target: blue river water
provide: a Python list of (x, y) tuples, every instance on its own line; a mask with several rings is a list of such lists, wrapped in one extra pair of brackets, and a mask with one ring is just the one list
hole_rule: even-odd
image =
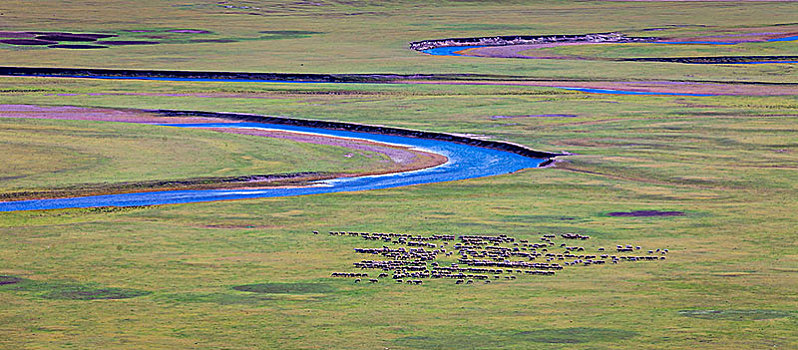
[(465, 55), (459, 54), (456, 52), (460, 51), (473, 48), (480, 48), (487, 47), (487, 45), (482, 45), (478, 46), (458, 46), (442, 47), (438, 47), (421, 51), (421, 52), (437, 56), (467, 56)]
[(633, 91), (625, 90), (603, 89), (582, 88), (570, 87), (555, 87), (560, 89), (584, 92), (588, 93), (605, 94), (635, 95), (643, 95), (666, 96), (694, 96), (698, 97), (711, 96), (716, 96), (716, 94), (708, 94), (686, 93), (653, 92), (647, 91)]
[[(372, 84), (374, 83), (351, 82), (335, 82), (301, 81), (271, 80), (243, 79), (207, 78), (183, 78), (161, 77), (130, 77), (108, 76), (87, 76), (47, 75), (30, 75), (33, 76), (63, 78), (102, 79), (115, 80), (113, 79), (130, 80), (172, 81), (190, 81), (213, 82), (237, 82), (260, 83), (311, 84)], [(711, 94), (676, 93), (660, 92), (644, 92), (628, 90), (602, 89), (581, 88), (556, 86), (546, 86), (552, 88), (584, 92), (588, 93), (601, 94), (635, 95), (670, 96), (696, 96), (700, 97), (707, 96), (715, 96)], [(381, 84), (406, 84), (401, 82), (378, 83)], [(754, 64), (757, 62), (746, 62), (749, 64)], [(767, 64), (773, 62), (763, 62)]]
[(790, 41), (798, 41), (798, 36), (791, 36), (789, 37), (770, 39), (766, 41), (771, 42)]
[(315, 128), (257, 123), (217, 123), (215, 124), (163, 124), (159, 127), (178, 127), (182, 128), (207, 127), (249, 128), (298, 132), (359, 139), (410, 147), (446, 156), (449, 160), (442, 165), (420, 170), (392, 174), (349, 177), (320, 181), (308, 187), (248, 189), (190, 190), (145, 192), (66, 198), (0, 202), (0, 212), (31, 210), (96, 207), (107, 206), (133, 206), (190, 203), (225, 200), (297, 196), (343, 192), (364, 191), (469, 179), (511, 173), (524, 169), (538, 167), (545, 159), (530, 158), (513, 153), (442, 141)]
[(478, 46), (460, 46), (444, 47), (440, 47), (424, 50), (421, 51), (431, 55), (454, 56), (466, 56), (456, 52), (460, 51), (473, 48), (478, 48), (487, 47), (484, 45), (480, 45)]
[[(469, 56), (456, 53), (458, 52), (467, 49), (488, 47), (490, 45), (483, 45), (479, 46), (465, 46), (441, 47), (424, 50), (420, 52), (438, 56)], [(652, 42), (648, 44), (682, 45), (688, 44), (717, 45), (733, 45), (740, 44), (740, 42), (726, 42), (704, 41), (660, 41), (658, 42)], [(798, 63), (798, 61), (782, 61), (771, 60), (767, 61), (732, 62), (715, 63), (715, 62), (702, 63), (696, 62), (688, 62), (691, 64), (773, 64)], [(766, 42), (779, 42), (794, 41), (798, 40), (798, 35), (789, 37), (770, 39)], [(597, 94), (601, 92), (593, 92)]]

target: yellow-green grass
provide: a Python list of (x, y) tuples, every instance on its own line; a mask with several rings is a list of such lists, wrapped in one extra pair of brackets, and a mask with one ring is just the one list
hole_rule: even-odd
[[(438, 1), (425, 3), (384, 1), (351, 4), (340, 2), (299, 3), (291, 5), (273, 1), (247, 1), (246, 5), (264, 10), (226, 10), (213, 2), (175, 3), (171, 1), (106, 1), (101, 4), (47, 0), (32, 5), (24, 1), (6, 1), (0, 7), (3, 13), (3, 30), (108, 32), (123, 34), (123, 30), (162, 30), (189, 28), (208, 30), (214, 34), (182, 35), (189, 39), (236, 39), (241, 41), (228, 43), (196, 43), (143, 46), (121, 46), (97, 50), (68, 50), (2, 45), (0, 59), (5, 66), (152, 69), (318, 73), (466, 73), (503, 74), (553, 78), (608, 79), (738, 80), (742, 77), (757, 81), (791, 81), (791, 75), (782, 68), (759, 65), (735, 67), (662, 63), (597, 62), (569, 60), (531, 60), (428, 56), (408, 49), (408, 42), (428, 39), (521, 34), (576, 34), (617, 31), (638, 35), (680, 36), (718, 34), (793, 22), (798, 12), (789, 2), (634, 2), (560, 2), (544, 1), (476, 2)], [(259, 31), (302, 31), (319, 33), (293, 36), (263, 34)], [(663, 32), (640, 30), (664, 25), (688, 25)], [(788, 43), (779, 43), (786, 54), (792, 52)], [(125, 33), (123, 40), (129, 40), (135, 33)], [(779, 27), (771, 27), (763, 31), (778, 31)], [(716, 53), (722, 53), (727, 49), (718, 47)]]
[(13, 192), (63, 187), (75, 189), (101, 184), (109, 185), (153, 181), (163, 181), (307, 172), (332, 173), (352, 173), (373, 171), (384, 167), (385, 156), (374, 152), (354, 152), (346, 147), (317, 145), (264, 137), (232, 134), (209, 131), (109, 122), (7, 118), (0, 118), (0, 157), (3, 161), (0, 192)]
[(654, 58), (679, 57), (747, 56), (767, 56), (794, 55), (798, 50), (798, 42), (791, 41), (771, 42), (743, 43), (732, 45), (686, 44), (646, 44), (638, 43), (565, 46), (554, 48), (522, 51), (521, 54), (533, 55), (538, 51), (555, 54), (594, 58), (634, 58), (649, 57)]
[[(551, 169), (532, 169), (504, 176), (369, 192), (121, 209), (87, 209), (0, 213), (0, 274), (32, 280), (21, 287), (0, 286), (2, 344), (7, 347), (222, 348), (562, 348), (704, 348), (709, 349), (795, 347), (798, 257), (794, 243), (796, 176), (796, 97), (788, 96), (657, 97), (592, 95), (535, 87), (379, 85), (302, 85), (191, 83), (5, 78), (0, 103), (11, 103), (232, 111), (357, 122), (488, 135), (543, 150), (575, 152)], [(567, 269), (553, 277), (528, 277), (488, 285), (456, 286), (453, 281), (429, 281), (421, 286), (398, 285), (385, 281), (371, 285), (354, 285), (350, 279), (330, 279), (330, 272), (347, 270), (359, 258), (351, 248), (383, 245), (356, 239), (311, 234), (311, 229), (464, 234), (506, 234), (523, 239), (537, 239), (540, 233), (583, 232), (593, 238), (579, 243), (589, 249), (624, 243), (671, 250), (666, 261)], [(116, 288), (143, 296), (114, 300), (68, 300), (58, 290), (66, 284), (68, 291)], [(89, 95), (85, 93), (204, 92), (218, 91), (261, 98), (205, 98), (186, 96)], [(635, 210), (683, 211), (685, 217), (610, 217), (610, 212)], [(234, 286), (277, 282), (294, 292), (263, 294), (233, 290)], [(576, 118), (489, 118), (495, 115), (534, 115), (538, 114), (575, 114)], [(82, 96), (48, 96), (54, 89)], [(319, 283), (324, 286), (310, 289), (304, 283)]]

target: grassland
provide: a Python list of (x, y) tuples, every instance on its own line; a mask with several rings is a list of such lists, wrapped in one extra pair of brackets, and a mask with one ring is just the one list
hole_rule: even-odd
[[(725, 56), (765, 56), (769, 55), (778, 56), (798, 52), (798, 43), (792, 42), (770, 42), (768, 43), (744, 43), (732, 45), (706, 45), (686, 44), (674, 45), (650, 44), (589, 45), (573, 46), (553, 49), (542, 49), (543, 52), (562, 55), (571, 55), (581, 57), (624, 58), (635, 57), (633, 58), (648, 57), (658, 58), (665, 57), (692, 57), (697, 56), (702, 57)], [(533, 54), (539, 50), (524, 51), (524, 54)]]
[[(543, 150), (574, 152), (552, 168), (527, 170), (505, 176), (367, 192), (149, 207), (77, 209), (0, 213), (0, 277), (0, 297), (0, 348), (215, 348), (566, 349), (735, 349), (796, 348), (798, 323), (798, 252), (795, 245), (798, 96), (702, 96), (698, 97), (597, 95), (531, 86), (199, 83), (2, 77), (0, 81), (0, 104), (223, 111), (344, 121), (483, 135)], [(54, 20), (44, 6), (22, 10), (12, 2), (1, 4), (8, 30), (117, 30), (149, 27), (207, 29), (233, 37), (263, 30), (323, 31), (308, 38), (99, 51), (0, 50), (4, 65), (199, 69), (224, 70), (233, 59), (241, 70), (293, 72), (501, 73), (551, 79), (768, 81), (794, 83), (792, 65), (743, 67), (562, 61), (537, 61), (421, 56), (404, 48), (407, 42), (420, 39), (513, 32), (581, 33), (645, 27), (673, 24), (736, 26), (787, 23), (796, 11), (787, 3), (542, 2), (535, 6), (518, 3), (439, 3), (413, 6), (375, 3), (275, 6), (265, 15), (225, 15), (222, 23), (213, 3), (166, 7), (152, 1), (142, 3), (142, 19), (112, 20), (130, 12), (123, 2), (111, 2), (93, 12), (72, 3), (58, 4), (59, 14)], [(505, 234), (533, 240), (541, 233), (578, 232), (592, 236), (585, 248), (623, 244), (670, 248), (668, 261), (573, 268), (555, 276), (464, 286), (448, 281), (429, 281), (420, 287), (386, 282), (358, 286), (349, 279), (329, 279), (330, 272), (345, 270), (358, 257), (351, 249), (382, 244), (311, 234), (311, 229), (456, 234)], [(174, 160), (159, 146), (185, 150), (212, 145), (215, 153), (195, 155), (225, 167), (183, 160), (173, 169), (142, 169), (130, 176), (161, 178), (226, 169), (228, 175), (259, 170), (348, 166), (333, 148), (307, 148), (304, 155), (323, 160), (306, 164), (285, 149), (295, 144), (214, 133), (88, 122), (2, 120), (0, 136), (30, 154), (0, 150), (0, 165), (13, 163), (20, 174), (52, 169), (34, 160), (59, 159), (65, 178), (31, 177), (13, 185), (41, 188), (123, 173), (147, 155), (153, 166)], [(142, 140), (134, 155), (113, 148), (61, 158), (67, 149), (103, 144), (105, 135), (121, 134)], [(682, 211), (683, 217), (612, 217), (607, 213), (637, 210)], [(34, 158), (33, 139), (57, 151)], [(277, 160), (264, 167), (241, 159), (247, 155)]]
[[(383, 154), (367, 151), (353, 151), (345, 147), (310, 144), (257, 136), (233, 135), (205, 130), (193, 130), (121, 123), (63, 120), (1, 118), (0, 123), (0, 141), (4, 146), (0, 151), (5, 161), (0, 195), (11, 198), (18, 194), (60, 192), (79, 194), (83, 192), (104, 193), (126, 190), (180, 187), (178, 182), (193, 182), (249, 176), (305, 173), (326, 174), (349, 174), (380, 171), (390, 162)], [(166, 182), (155, 187), (151, 182)]]
[[(3, 83), (10, 91), (50, 85), (77, 96), (51, 96), (50, 91), (3, 94), (0, 103), (52, 104), (234, 111), (328, 119), (488, 135), (546, 150), (578, 153), (552, 169), (532, 170), (501, 177), (362, 193), (127, 209), (111, 212), (84, 209), (2, 214), (5, 273), (51, 285), (79, 283), (150, 293), (139, 297), (83, 308), (85, 301), (44, 298), (54, 292), (45, 287), (0, 293), (9, 306), (3, 322), (12, 336), (6, 344), (136, 347), (287, 347), (493, 348), (568, 347), (574, 342), (586, 347), (690, 347), (699, 342), (706, 348), (792, 346), (795, 323), (795, 249), (788, 243), (793, 240), (795, 123), (796, 101), (794, 96), (652, 97), (592, 95), (535, 87), (393, 85), (308, 85), (92, 81), (63, 79), (4, 78)], [(537, 234), (576, 231), (593, 235), (595, 246), (631, 242), (649, 247), (669, 247), (673, 253), (667, 263), (576, 269), (557, 276), (464, 288), (443, 282), (421, 286), (359, 285), (327, 278), (329, 272), (344, 269), (355, 258), (350, 249), (363, 243), (310, 235), (311, 230), (335, 229), (432, 233), (504, 233), (533, 239)], [(233, 290), (235, 286), (255, 283), (319, 283), (335, 291), (260, 294)], [(136, 97), (118, 92), (199, 92), (239, 92), (251, 98)], [(677, 210), (688, 214), (682, 217), (624, 218), (606, 216), (610, 211)], [(531, 118), (491, 119), (493, 115), (553, 114), (575, 114), (573, 118)], [(690, 317), (690, 310), (720, 310), (716, 317)]]
[[(664, 34), (688, 36), (710, 32), (722, 34), (737, 29), (795, 22), (796, 9), (789, 2), (669, 2), (633, 3), (594, 1), (578, 2), (527, 1), (475, 2), (445, 1), (424, 2), (363, 2), (323, 1), (286, 3), (275, 1), (231, 1), (225, 4), (205, 0), (182, 4), (159, 0), (138, 1), (135, 6), (135, 15), (130, 14), (132, 6), (124, 0), (105, 1), (102, 5), (48, 0), (32, 5), (25, 1), (6, 1), (1, 5), (3, 30), (100, 32), (120, 34), (126, 40), (171, 40), (180, 43), (146, 46), (122, 46), (98, 50), (66, 50), (4, 45), (0, 58), (5, 66), (110, 68), (133, 69), (217, 70), (306, 73), (471, 73), (518, 75), (559, 79), (596, 79), (715, 80), (792, 81), (791, 74), (782, 67), (756, 65), (741, 67), (694, 66), (682, 64), (495, 59), (425, 56), (407, 48), (409, 42), (428, 39), (524, 34), (577, 34), (618, 31), (639, 35), (659, 35), (657, 31), (647, 32), (642, 29), (677, 25)], [(174, 29), (198, 29), (213, 32), (209, 34), (162, 33)], [(313, 32), (317, 34), (278, 35), (261, 32), (285, 31)], [(227, 43), (188, 43), (187, 40), (220, 40), (235, 40)], [(262, 10), (225, 8), (225, 6), (257, 6)], [(124, 30), (152, 30), (158, 33), (131, 33)], [(150, 39), (153, 34), (167, 39)]]

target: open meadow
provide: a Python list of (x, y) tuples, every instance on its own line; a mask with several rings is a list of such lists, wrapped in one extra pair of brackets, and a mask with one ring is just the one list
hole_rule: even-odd
[[(798, 64), (697, 64), (611, 61), (603, 59), (660, 56), (796, 55), (796, 41), (743, 43), (734, 48), (720, 45), (663, 46), (631, 43), (553, 47), (535, 50), (572, 58), (545, 59), (433, 56), (408, 49), (408, 43), (418, 40), (506, 35), (579, 34), (618, 31), (634, 36), (657, 35), (685, 38), (777, 31), (779, 26), (794, 29), (798, 6), (789, 2), (534, 1), (463, 2), (257, 1), (107, 1), (102, 3), (38, 1), (36, 6), (11, 0), (0, 7), (0, 66), (345, 74), (475, 74), (453, 80), (406, 78), (377, 83), (283, 83), (0, 76), (0, 201), (159, 190), (250, 187), (251, 176), (280, 176), (277, 185), (296, 186), (313, 179), (401, 171), (413, 168), (395, 154), (430, 163), (429, 154), (392, 145), (366, 145), (204, 129), (159, 126), (157, 110), (223, 112), (376, 125), (504, 141), (559, 155), (552, 165), (493, 176), (366, 191), (179, 204), (0, 212), (0, 348), (227, 349), (790, 349), (798, 347), (798, 175)], [(356, 269), (352, 263), (385, 257), (355, 253), (355, 248), (399, 248), (397, 241), (373, 241), (333, 231), (456, 236), (446, 247), (455, 255), (440, 254), (433, 264), (467, 266), (453, 245), (472, 235), (506, 236), (508, 250), (554, 241), (542, 253), (567, 254), (576, 246), (591, 254), (624, 255), (625, 251), (658, 259), (571, 265), (543, 254), (534, 262), (566, 265), (552, 275), (532, 274), (519, 269), (461, 283), (445, 278), (427, 278), (420, 284), (398, 283), (381, 270)], [(68, 45), (96, 45), (100, 41), (159, 41), (155, 44), (107, 44), (108, 48), (58, 48), (4, 40), (36, 40), (28, 32), (105, 33), (118, 36)], [(336, 272), (369, 273), (362, 281), (330, 276)], [(566, 89), (575, 87), (613, 90), (594, 94)], [(83, 118), (48, 119), (56, 111)], [(591, 238), (568, 240), (567, 232)]]

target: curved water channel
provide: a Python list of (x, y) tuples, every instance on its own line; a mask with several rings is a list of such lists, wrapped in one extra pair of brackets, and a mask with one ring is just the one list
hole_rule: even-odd
[[(477, 49), (497, 46), (495, 45), (465, 45), (463, 46), (446, 46), (438, 47), (422, 50), (420, 52), (435, 56), (452, 56), (475, 57), (482, 57), (467, 54), (465, 51), (471, 49)], [(699, 41), (650, 41), (643, 43), (648, 44), (675, 45), (736, 45), (742, 42)], [(697, 62), (687, 62), (695, 64), (783, 64), (798, 63), (798, 61), (792, 60), (784, 60), (772, 59), (770, 60), (757, 60), (733, 62), (705, 62), (701, 63)], [(789, 36), (791, 37), (778, 38), (765, 40), (764, 42), (779, 42), (798, 41), (798, 36)]]
[(162, 127), (199, 128), (245, 128), (294, 132), (357, 139), (410, 147), (442, 155), (448, 158), (446, 163), (430, 168), (413, 171), (381, 175), (349, 177), (320, 181), (306, 187), (288, 187), (245, 189), (190, 190), (160, 191), (89, 196), (81, 197), (0, 202), (0, 211), (10, 211), (117, 206), (135, 206), (188, 203), (240, 199), (294, 196), (372, 190), (469, 179), (510, 173), (524, 169), (537, 167), (548, 159), (526, 157), (515, 153), (445, 141), (308, 127), (260, 123), (203, 123), (199, 124), (158, 124)]
[[(149, 76), (121, 76), (99, 75), (63, 75), (41, 74), (20, 74), (14, 76), (27, 76), (36, 77), (59, 78), (94, 79), (107, 80), (138, 80), (161, 81), (216, 82), (233, 82), (256, 83), (293, 84), (409, 84), (406, 82), (342, 82), (320, 81), (310, 80), (306, 81), (296, 80), (280, 80), (258, 79), (234, 78), (195, 78), (173, 77)], [(553, 85), (548, 85), (543, 87), (596, 94), (619, 95), (641, 95), (664, 96), (689, 96), (696, 97), (715, 96), (719, 94), (686, 93), (676, 92), (642, 91), (632, 90), (590, 88), (570, 87)], [(460, 82), (439, 82), (438, 84), (449, 84), (458, 85)], [(447, 47), (442, 49), (453, 49), (462, 47)], [(454, 56), (464, 56), (466, 55), (452, 54)]]

